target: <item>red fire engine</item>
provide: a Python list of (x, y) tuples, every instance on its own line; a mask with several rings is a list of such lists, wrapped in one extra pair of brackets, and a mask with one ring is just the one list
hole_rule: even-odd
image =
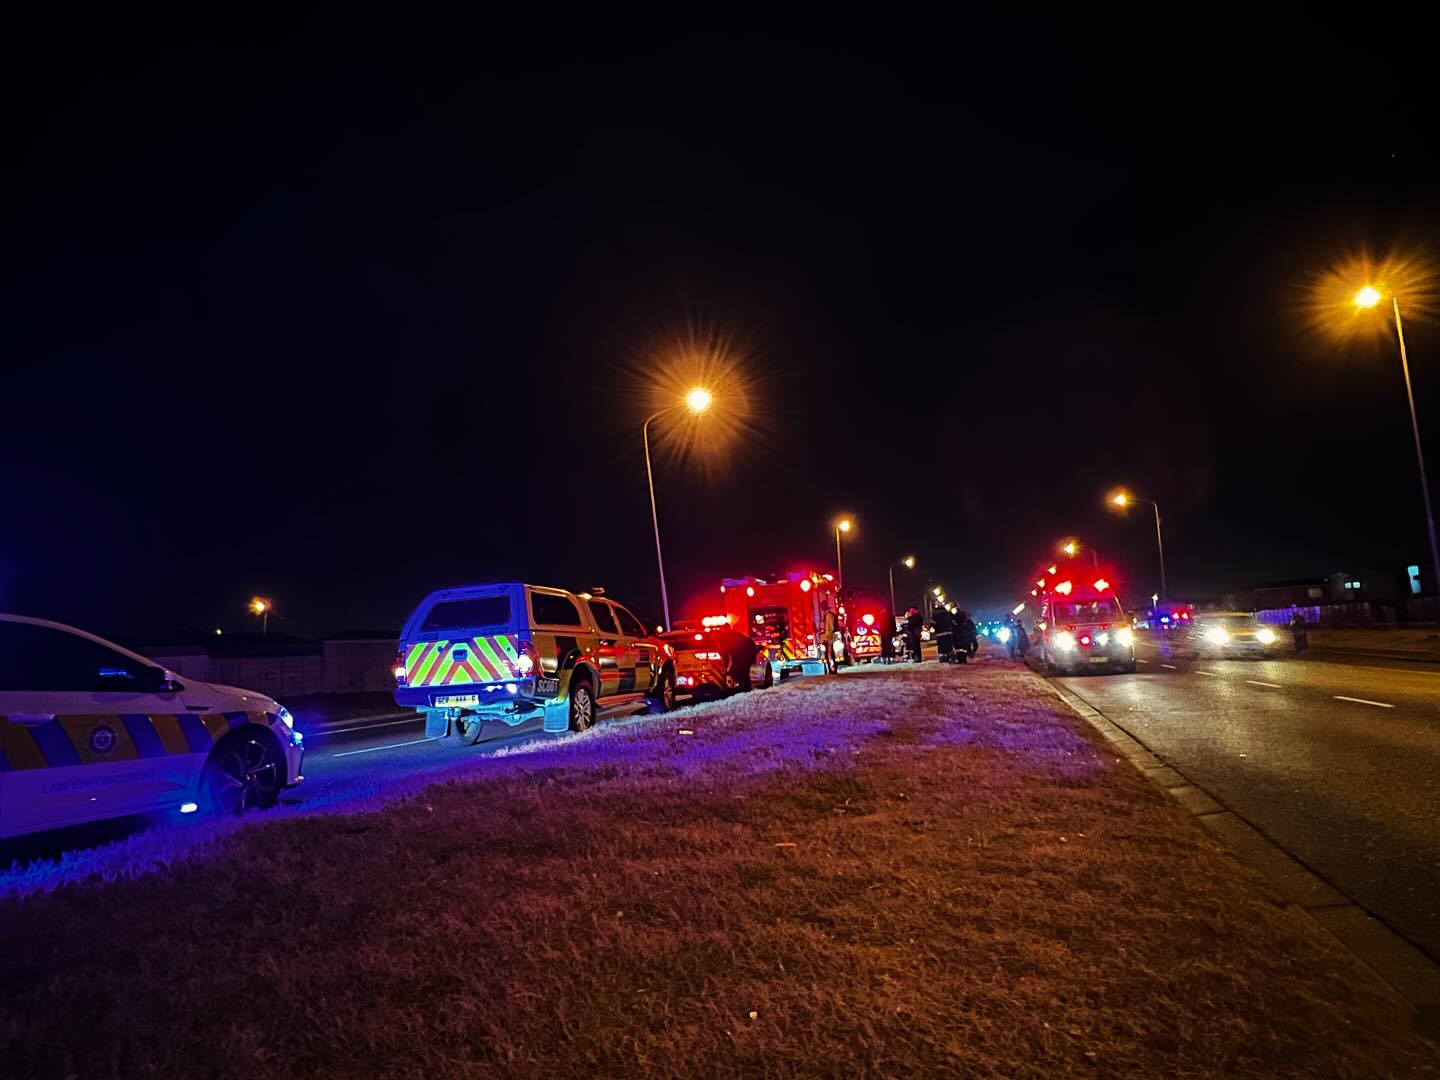
[(844, 658), (847, 646), (846, 616), (833, 576), (809, 571), (794, 571), (773, 577), (724, 578), (722, 585), (725, 613), (732, 626), (751, 637), (769, 657), (774, 671), (782, 677), (795, 672), (814, 673), (834, 670), (836, 661)]

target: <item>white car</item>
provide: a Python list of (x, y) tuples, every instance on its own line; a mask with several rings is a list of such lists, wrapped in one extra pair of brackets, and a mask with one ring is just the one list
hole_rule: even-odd
[(179, 678), (131, 651), (67, 625), (0, 613), (0, 838), (130, 814), (207, 809), (228, 813), (275, 804), (281, 790), (302, 780), (303, 741), (288, 711), (264, 694)]

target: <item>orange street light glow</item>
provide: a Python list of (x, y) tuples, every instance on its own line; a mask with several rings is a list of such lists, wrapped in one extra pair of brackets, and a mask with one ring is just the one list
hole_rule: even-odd
[(1378, 305), (1382, 298), (1380, 291), (1371, 285), (1366, 285), (1355, 294), (1354, 303), (1360, 308), (1372, 308)]
[(703, 414), (711, 406), (713, 399), (711, 393), (703, 387), (695, 387), (689, 391), (685, 398), (686, 404), (692, 413)]

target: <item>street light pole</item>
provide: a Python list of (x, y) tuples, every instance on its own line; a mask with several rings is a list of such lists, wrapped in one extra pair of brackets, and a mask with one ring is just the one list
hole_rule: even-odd
[(1435, 588), (1440, 591), (1440, 545), (1437, 541), (1436, 527), (1432, 508), (1415, 403), (1408, 365), (1408, 360), (1403, 331), (1403, 326), (1397, 296), (1392, 295), (1392, 303), (1396, 326), (1397, 338), (1409, 408), (1422, 489), (1422, 495), (1426, 518), (1430, 551), (1435, 578)]
[(898, 614), (896, 608), (894, 582), (893, 579), (893, 571), (896, 566), (903, 565), (908, 569), (913, 569), (915, 562), (914, 556), (906, 556), (890, 565), (888, 573), (889, 577), (889, 586), (891, 606), (890, 610), (892, 617)]
[(1154, 513), (1157, 541), (1157, 548), (1161, 581), (1161, 594), (1164, 602), (1168, 604), (1168, 590), (1166, 578), (1160, 511), (1156, 502), (1152, 500), (1143, 500), (1151, 503)]
[(668, 596), (658, 520), (648, 435), (649, 425), (660, 415), (656, 412), (646, 419), (642, 427), (642, 439), (643, 443), (653, 527), (657, 558), (664, 623), (667, 632), (672, 628), (668, 604)]
[(835, 537), (837, 561), (837, 588), (843, 589), (843, 570), (840, 535), (840, 529), (838, 525), (835, 530)]

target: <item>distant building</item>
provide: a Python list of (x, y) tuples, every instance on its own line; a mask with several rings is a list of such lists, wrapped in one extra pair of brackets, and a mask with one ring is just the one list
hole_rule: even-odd
[(391, 690), (394, 686), (392, 671), (399, 635), (393, 632), (352, 630), (315, 642), (279, 633), (261, 635), (252, 633), (219, 634), (199, 642), (142, 646), (135, 650), (182, 677), (251, 689), (281, 699), (315, 693), (343, 693)]

